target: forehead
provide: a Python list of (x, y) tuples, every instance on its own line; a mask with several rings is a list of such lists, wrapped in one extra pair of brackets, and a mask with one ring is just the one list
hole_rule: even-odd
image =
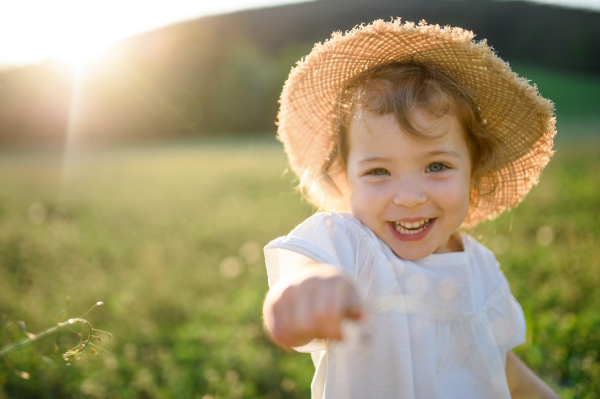
[(351, 121), (349, 132), (350, 152), (368, 152), (375, 149), (386, 152), (403, 151), (431, 151), (438, 148), (442, 149), (446, 148), (452, 151), (467, 150), (466, 135), (457, 117), (451, 114), (436, 118), (417, 110), (412, 113), (412, 124), (419, 134), (414, 134), (403, 129), (398, 123), (394, 114), (378, 115), (358, 110)]

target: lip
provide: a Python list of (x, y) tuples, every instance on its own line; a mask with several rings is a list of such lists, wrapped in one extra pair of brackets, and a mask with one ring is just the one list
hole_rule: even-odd
[[(416, 241), (420, 240), (426, 236), (429, 232), (435, 223), (438, 218), (432, 218), (431, 221), (427, 227), (419, 233), (410, 235), (406, 234), (402, 234), (396, 231), (393, 226), (392, 222), (388, 222), (389, 227), (395, 237), (402, 241)], [(425, 218), (406, 218), (408, 219), (403, 219), (397, 220), (404, 222), (412, 222), (422, 220)]]

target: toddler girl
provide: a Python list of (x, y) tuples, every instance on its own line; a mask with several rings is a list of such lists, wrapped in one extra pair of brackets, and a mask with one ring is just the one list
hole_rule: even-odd
[(555, 133), (552, 103), (538, 95), (537, 90), (511, 71), (484, 42), (474, 43), (472, 33), (463, 29), (397, 22), (377, 21), (315, 46), (306, 59), (293, 69), (282, 93), (278, 133), (302, 188), (311, 202), (326, 211), (313, 215), (286, 236), (274, 240), (265, 248), (270, 290), (263, 307), (266, 328), (279, 343), (311, 354), (316, 370), (312, 385), (312, 398), (464, 398), (556, 397), (556, 395), (510, 351), (525, 341), (525, 321), (520, 305), (516, 302), (493, 254), (458, 228), (472, 226), (518, 204), (535, 183), (551, 155), (552, 140)]

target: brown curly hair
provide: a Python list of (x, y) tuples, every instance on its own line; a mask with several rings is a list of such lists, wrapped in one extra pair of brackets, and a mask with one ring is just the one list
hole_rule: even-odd
[(481, 182), (482, 178), (492, 176), (496, 159), (502, 147), (499, 139), (486, 128), (486, 121), (482, 119), (472, 98), (473, 94), (454, 77), (439, 71), (423, 63), (415, 62), (393, 62), (367, 71), (350, 80), (339, 97), (334, 117), (337, 127), (337, 144), (322, 165), (322, 178), (337, 189), (330, 175), (331, 168), (340, 168), (345, 174), (349, 149), (348, 133), (352, 117), (358, 109), (377, 115), (394, 114), (396, 120), (403, 131), (418, 139), (426, 140), (440, 138), (425, 135), (416, 128), (413, 119), (413, 111), (419, 109), (436, 118), (451, 114), (457, 117), (465, 133), (465, 139), (470, 152), (472, 168), (471, 174), (473, 183), (471, 190), (471, 199), (476, 195), (486, 195), (494, 192), (496, 185), (494, 181), (489, 190), (483, 192)]

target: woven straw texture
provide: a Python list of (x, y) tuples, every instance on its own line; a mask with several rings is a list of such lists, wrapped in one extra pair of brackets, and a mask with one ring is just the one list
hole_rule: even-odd
[[(365, 26), (360, 26), (345, 34), (334, 33), (331, 39), (322, 44), (316, 44), (311, 53), (292, 70), (282, 92), (278, 117), (278, 138), (283, 142), (292, 170), (299, 176), (301, 186), (313, 204), (325, 210), (348, 210), (344, 197), (321, 178), (321, 166), (335, 146), (334, 107), (347, 81), (370, 68), (391, 62), (410, 61), (424, 62), (443, 72), (453, 75), (474, 93), (474, 101), (486, 125), (502, 141), (501, 150), (493, 176), (483, 177), (483, 192), (489, 191), (492, 181), (497, 181), (497, 187), (491, 194), (479, 195), (472, 193), (473, 200), (464, 226), (472, 226), (483, 220), (494, 218), (503, 211), (516, 206), (538, 181), (541, 172), (551, 157), (555, 127), (554, 108), (552, 102), (540, 96), (536, 88), (510, 70), (509, 66), (495, 54), (485, 41), (475, 42), (473, 33), (460, 28), (442, 27), (435, 25), (403, 23), (398, 19), (391, 22), (377, 21)], [(343, 193), (346, 189), (345, 178), (340, 173), (331, 175)]]

